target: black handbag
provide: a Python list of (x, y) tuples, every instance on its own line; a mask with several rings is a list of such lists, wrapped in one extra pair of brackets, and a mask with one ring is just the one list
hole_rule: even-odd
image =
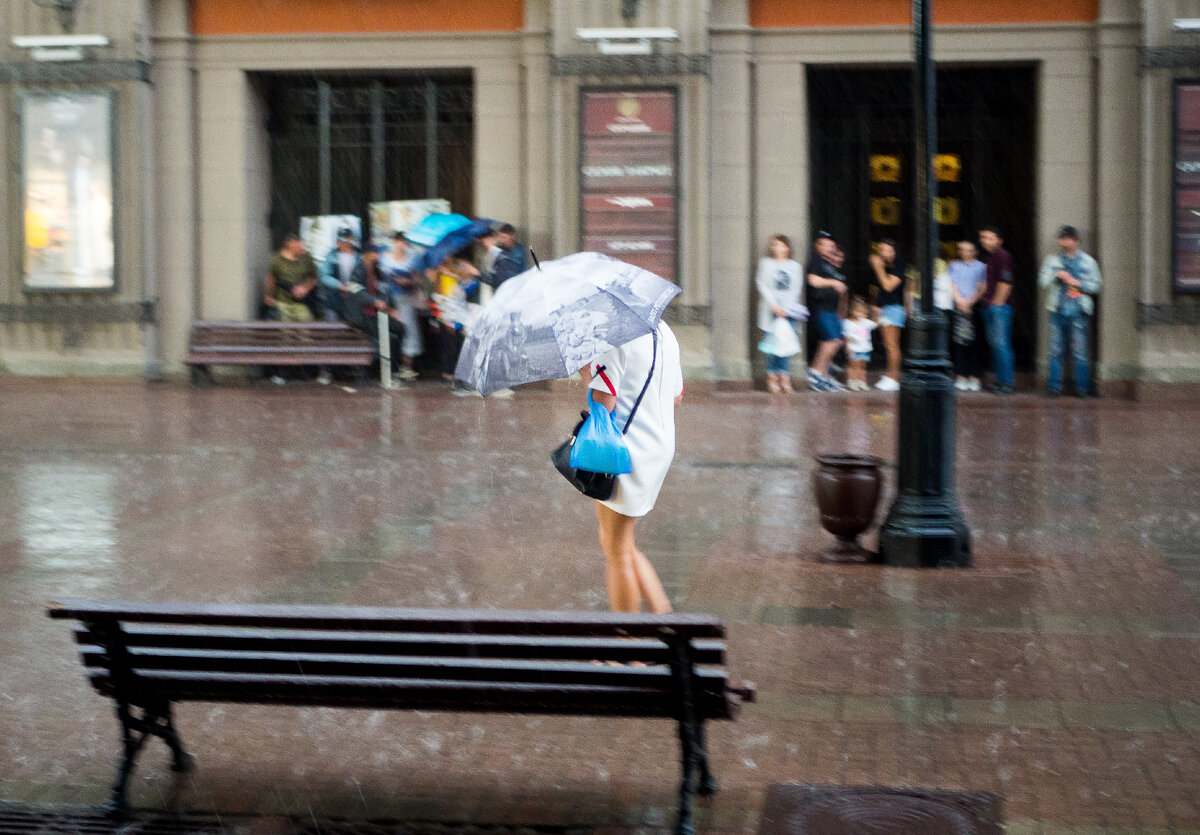
[[(594, 472), (575, 468), (570, 465), (571, 451), (578, 433), (589, 413), (582, 410), (581, 418), (568, 438), (551, 453), (551, 460), (555, 468), (583, 495), (602, 501), (610, 499), (615, 489), (616, 475)], [(650, 370), (646, 381), (634, 404), (622, 430), (625, 435), (647, 390), (654, 371), (657, 355), (657, 330), (651, 333), (653, 337), (652, 360)]]

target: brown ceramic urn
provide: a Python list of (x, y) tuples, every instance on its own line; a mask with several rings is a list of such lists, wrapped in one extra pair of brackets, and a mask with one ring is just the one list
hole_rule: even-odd
[(857, 537), (873, 524), (881, 488), (881, 459), (874, 456), (845, 453), (817, 455), (818, 466), (814, 472), (814, 487), (822, 526), (837, 538), (835, 546), (822, 554), (824, 561), (860, 563), (872, 561), (876, 555), (857, 544)]

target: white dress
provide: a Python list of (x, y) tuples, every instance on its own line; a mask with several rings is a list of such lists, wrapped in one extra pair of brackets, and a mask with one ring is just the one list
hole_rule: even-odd
[[(625, 437), (631, 460), (631, 473), (617, 476), (616, 489), (611, 499), (602, 503), (613, 510), (629, 517), (645, 516), (653, 507), (673, 458), (675, 445), (674, 399), (684, 391), (679, 345), (671, 329), (661, 321), (658, 327), (658, 350), (652, 378)], [(592, 364), (592, 388), (618, 397), (614, 417), (618, 429), (622, 429), (633, 405), (646, 382), (651, 366), (652, 335), (648, 334), (607, 353)], [(598, 366), (604, 366), (604, 376), (597, 373)]]

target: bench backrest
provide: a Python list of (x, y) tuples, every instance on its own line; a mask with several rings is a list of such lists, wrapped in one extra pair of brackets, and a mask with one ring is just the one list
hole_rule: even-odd
[(333, 322), (298, 323), (269, 321), (199, 321), (192, 324), (191, 346), (195, 348), (215, 347), (276, 348), (281, 346), (315, 348), (354, 347), (371, 348), (372, 344), (368, 336), (343, 323)]
[(687, 666), (695, 711), (702, 718), (732, 718), (739, 696), (729, 689), (724, 665), (724, 627), (718, 618), (704, 615), (629, 615), (602, 613), (449, 610), (279, 605), (142, 604), (66, 600), (51, 605), (50, 617), (80, 620), (75, 634), (92, 683), (100, 692), (132, 702), (194, 700), (514, 712), (673, 716), (679, 700), (679, 670)]

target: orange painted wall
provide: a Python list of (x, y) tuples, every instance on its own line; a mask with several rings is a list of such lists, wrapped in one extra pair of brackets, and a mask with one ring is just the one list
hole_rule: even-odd
[[(750, 0), (750, 24), (758, 28), (905, 25), (911, 23), (911, 0)], [(1068, 22), (1093, 22), (1097, 19), (1099, 0), (936, 0), (933, 4), (935, 24), (1047, 23)]]
[(524, 0), (251, 0), (191, 0), (192, 32), (198, 35), (402, 32), (467, 31), (517, 31), (524, 26)]

